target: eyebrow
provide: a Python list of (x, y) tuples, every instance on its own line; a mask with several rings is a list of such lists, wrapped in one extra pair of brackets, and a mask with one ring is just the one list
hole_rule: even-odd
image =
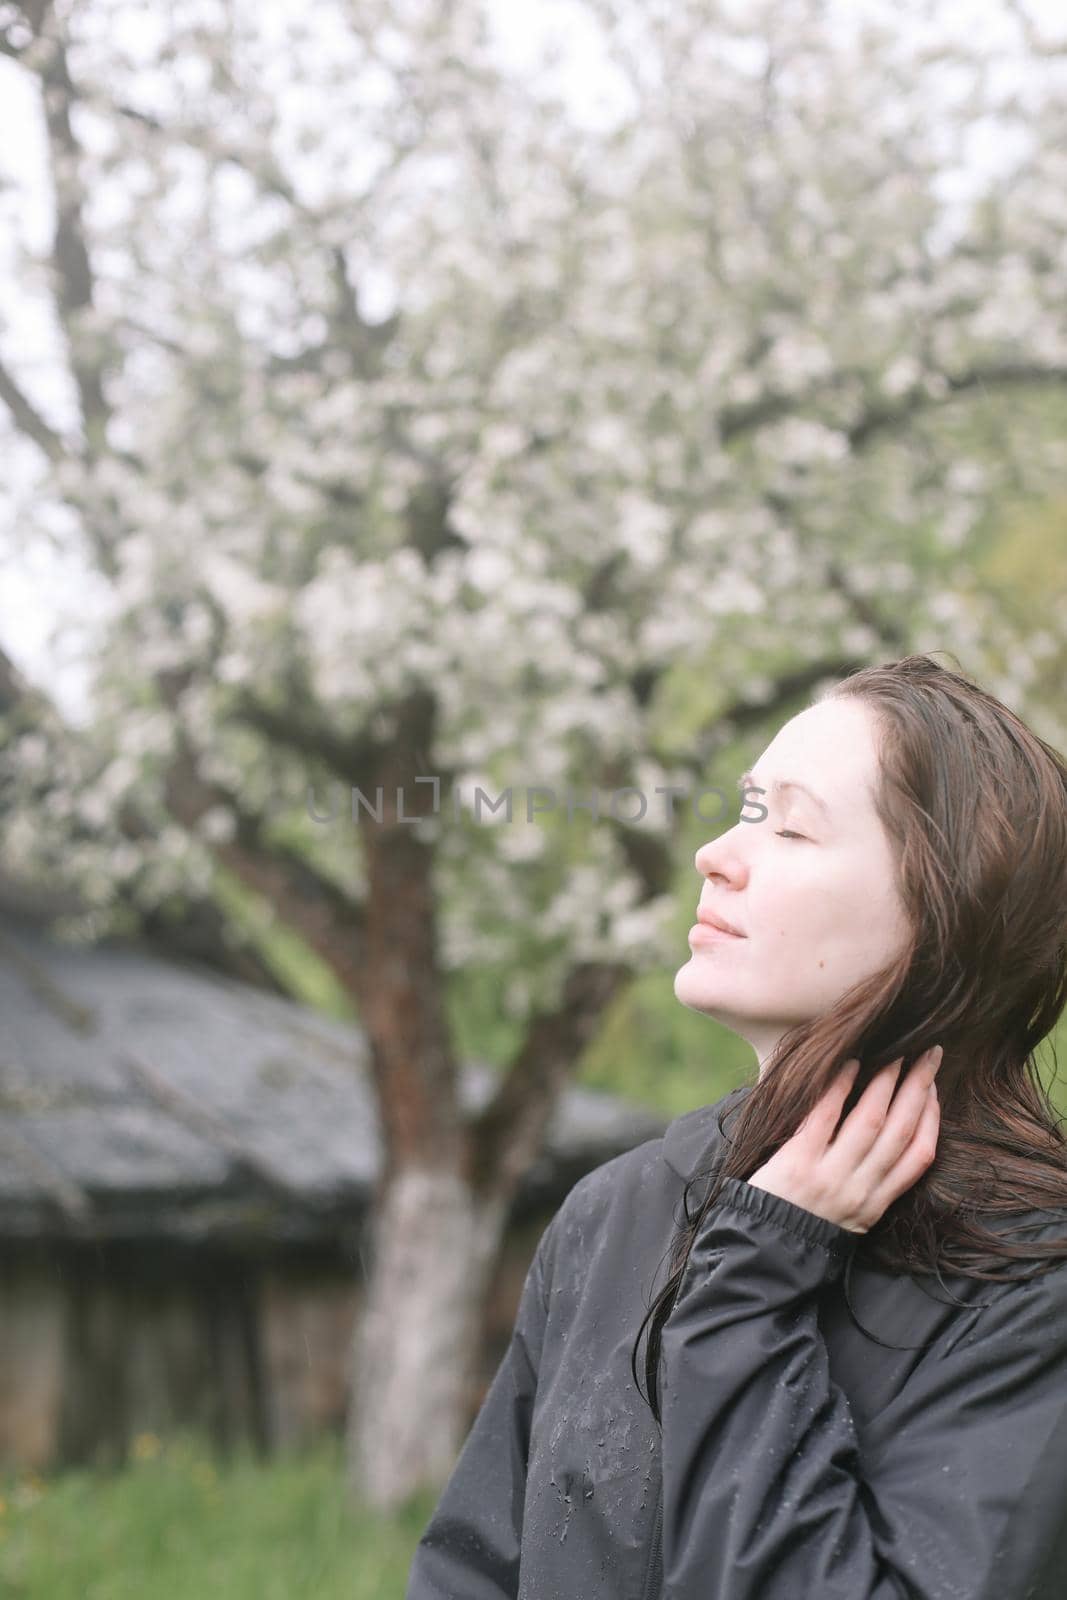
[[(832, 814), (826, 801), (804, 784), (796, 780), (774, 779), (769, 786), (772, 790), (779, 793), (789, 790), (797, 790), (806, 795), (820, 810), (828, 820), (832, 819)], [(765, 788), (757, 783), (750, 772), (744, 772), (737, 781), (737, 786), (740, 792), (749, 787)]]

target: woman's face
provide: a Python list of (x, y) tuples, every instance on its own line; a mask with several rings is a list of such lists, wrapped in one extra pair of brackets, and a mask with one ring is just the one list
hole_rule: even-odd
[[(674, 994), (686, 1006), (714, 1017), (753, 1045), (762, 1068), (783, 1032), (828, 1010), (851, 986), (876, 972), (903, 948), (910, 930), (898, 893), (890, 840), (873, 807), (877, 775), (877, 731), (872, 711), (863, 701), (831, 698), (801, 712), (784, 725), (752, 767), (748, 782), (768, 792), (739, 796), (742, 820), (697, 851), (694, 861), (703, 881), (696, 907), (725, 919), (743, 936), (709, 936), (706, 929), (689, 933), (691, 956), (675, 975)], [(775, 780), (806, 785), (817, 799), (797, 789), (776, 790)]]

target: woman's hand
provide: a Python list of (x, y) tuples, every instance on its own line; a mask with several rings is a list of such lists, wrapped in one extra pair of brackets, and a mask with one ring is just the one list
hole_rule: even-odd
[(832, 1135), (860, 1065), (855, 1057), (846, 1062), (843, 1070), (795, 1132), (747, 1181), (850, 1231), (865, 1233), (882, 1215), (889, 1205), (917, 1181), (934, 1160), (941, 1115), (934, 1079), (942, 1058), (942, 1046), (934, 1046), (915, 1061), (894, 1099), (893, 1095), (903, 1056), (875, 1074), (833, 1139)]

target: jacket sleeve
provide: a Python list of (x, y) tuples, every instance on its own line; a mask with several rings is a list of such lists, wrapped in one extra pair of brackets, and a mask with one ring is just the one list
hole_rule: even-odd
[(531, 1419), (546, 1320), (548, 1264), (559, 1217), (558, 1211), (543, 1233), (526, 1276), (511, 1339), (437, 1505), (417, 1545), (404, 1600), (511, 1600), (517, 1595)]
[(981, 1310), (960, 1313), (950, 1330), (924, 1352), (904, 1385), (861, 1445), (845, 1392), (831, 1380), (827, 1350), (817, 1324), (816, 1291), (839, 1276), (859, 1236), (746, 1181), (730, 1177), (701, 1225), (662, 1336), (662, 1553), (665, 1600), (935, 1600), (1015, 1600), (1067, 1591), (1067, 1573), (1059, 1586), (1034, 1588), (1064, 1556), (1063, 1525), (1067, 1515), (1067, 1277), (1060, 1265), (1026, 1283), (982, 1282)]

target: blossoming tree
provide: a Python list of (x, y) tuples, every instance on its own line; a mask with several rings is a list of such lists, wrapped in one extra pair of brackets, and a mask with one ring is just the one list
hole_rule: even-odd
[[(1020, 6), (1004, 6), (997, 46), (958, 26), (959, 7), (928, 6), (900, 26), (900, 7), (677, 0), (656, 19), (639, 0), (574, 0), (573, 19), (595, 37), (615, 91), (611, 115), (583, 117), (549, 72), (508, 66), (481, 0), (321, 0), (259, 8), (243, 0), (143, 9), (123, 0), (0, 3), (0, 67), (36, 86), (52, 205), (48, 249), (22, 248), (17, 293), (48, 309), (54, 334), (53, 383), (20, 357), (14, 284), (0, 338), (4, 436), (23, 477), (18, 534), (75, 541), (111, 598), (95, 661), (92, 724), (72, 730), (8, 662), (1, 671), (3, 853), (76, 879), (101, 919), (156, 918), (178, 897), (213, 955), (230, 960), (216, 874), (233, 873), (329, 966), (368, 1029), (385, 1156), (377, 1198), (374, 1262), (353, 1357), (350, 1456), (353, 1491), (381, 1507), (447, 1475), (462, 1439), (480, 1309), (510, 1204), (603, 1010), (637, 971), (683, 958), (666, 937), (682, 797), (700, 789), (720, 737), (867, 659), (945, 644), (1022, 700), (1056, 638), (1018, 637), (966, 569), (971, 540), (1006, 490), (1063, 487), (1057, 411), (1067, 390), (1067, 287), (1060, 264), (1067, 102), (1057, 93), (1061, 54)], [(445, 998), (450, 973), (493, 962), (521, 1039), (488, 1104), (464, 1107)], [(679, 681), (703, 692), (704, 719), (680, 741), (664, 734), (663, 694)], [(479, 784), (494, 801), (511, 785), (515, 811), (471, 813)], [(974, 168), (972, 141), (993, 127), (999, 160)], [(556, 790), (549, 816), (526, 812), (534, 789)]]

